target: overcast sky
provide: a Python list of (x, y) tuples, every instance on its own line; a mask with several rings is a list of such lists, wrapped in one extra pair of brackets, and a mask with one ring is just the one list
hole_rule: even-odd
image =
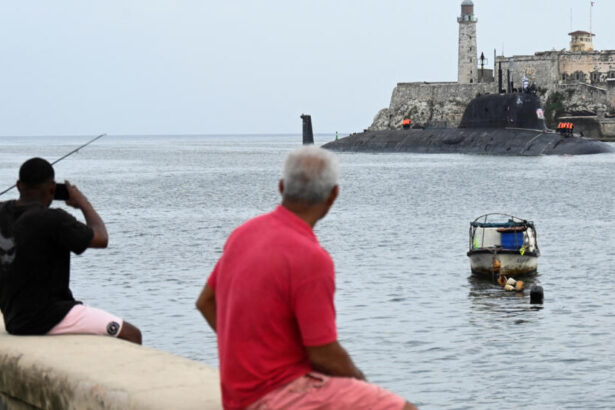
[[(458, 22), (461, 0), (266, 0), (258, 1), (236, 0), (0, 0), (0, 136), (40, 135), (169, 134), (301, 133), (300, 113), (312, 114), (315, 133), (358, 131), (368, 127), (379, 109), (387, 107), (396, 82), (429, 81), (456, 81)], [(494, 48), (508, 55), (567, 48), (573, 13), (572, 30), (589, 30), (590, 0), (474, 0), (478, 22), (478, 47), (492, 63)], [(597, 0), (592, 12), (596, 49), (615, 49), (615, 0)]]

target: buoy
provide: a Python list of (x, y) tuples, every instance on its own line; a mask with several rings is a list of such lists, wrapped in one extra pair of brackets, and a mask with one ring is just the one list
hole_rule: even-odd
[(522, 292), (524, 289), (524, 282), (519, 280), (515, 280), (514, 278), (508, 278), (503, 275), (499, 275), (496, 281), (498, 285), (502, 287), (507, 291), (513, 291)]
[(533, 304), (541, 304), (543, 303), (544, 295), (543, 289), (541, 286), (537, 285), (533, 285), (531, 288), (530, 293), (530, 303)]

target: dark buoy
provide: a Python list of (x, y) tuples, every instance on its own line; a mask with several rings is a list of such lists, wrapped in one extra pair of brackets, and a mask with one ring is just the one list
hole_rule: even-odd
[(313, 133), (311, 120), (311, 116), (303, 114), (302, 113), (301, 118), (303, 121), (303, 144), (305, 145), (314, 143)]
[(541, 286), (537, 285), (533, 285), (531, 288), (530, 293), (530, 303), (533, 304), (541, 304), (543, 303), (544, 295), (543, 289)]

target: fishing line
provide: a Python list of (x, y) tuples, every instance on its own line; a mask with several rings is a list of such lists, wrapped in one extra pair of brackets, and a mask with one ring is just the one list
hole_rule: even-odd
[[(73, 154), (77, 152), (81, 149), (89, 145), (95, 141), (107, 135), (106, 133), (103, 133), (94, 138), (86, 143), (71, 151), (60, 158), (51, 163), (51, 165), (54, 165), (64, 159)], [(11, 190), (16, 187), (16, 183), (0, 193), (0, 196)]]

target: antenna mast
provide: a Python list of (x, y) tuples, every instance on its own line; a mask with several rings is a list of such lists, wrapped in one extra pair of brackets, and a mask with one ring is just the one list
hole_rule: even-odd
[(590, 35), (590, 40), (592, 36), (592, 14), (593, 8), (595, 1), (590, 1)]

